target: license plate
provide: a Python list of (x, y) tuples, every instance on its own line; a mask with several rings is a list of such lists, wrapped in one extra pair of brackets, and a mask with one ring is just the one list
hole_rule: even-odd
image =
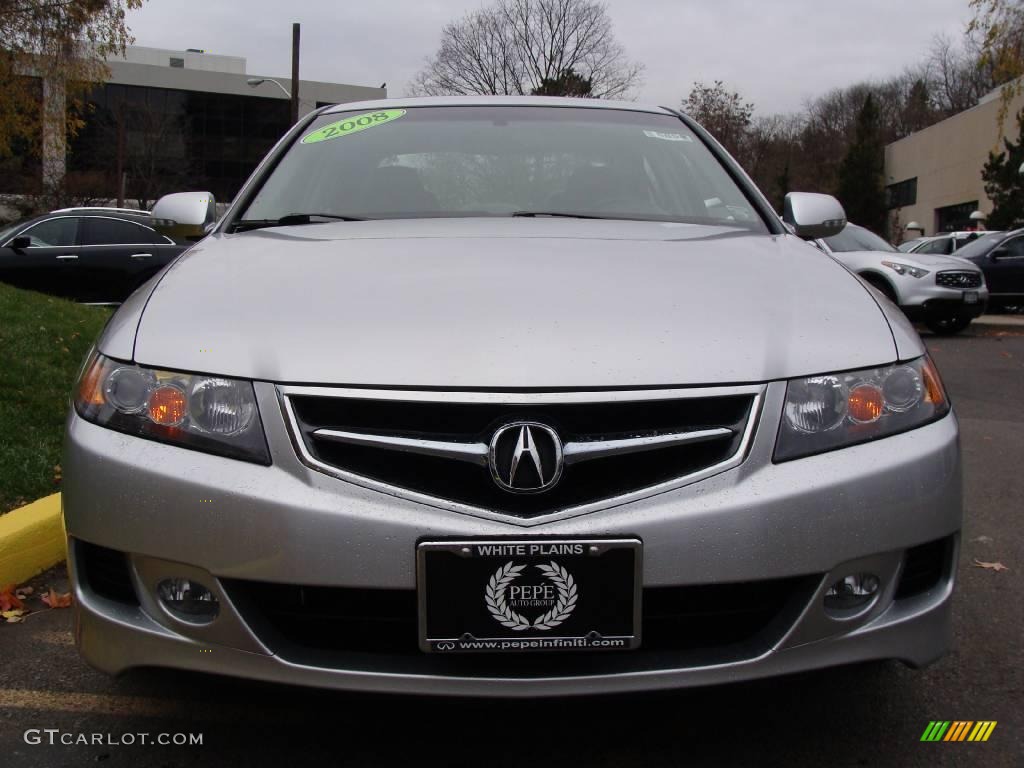
[(640, 646), (642, 544), (636, 539), (596, 540), (573, 540), (525, 539), (422, 542), (417, 549), (420, 648), (424, 651), (444, 653), (494, 653), (625, 650)]
[(963, 299), (964, 303), (969, 304), (977, 304), (979, 300), (979, 296), (978, 292), (974, 291), (965, 291), (963, 295)]

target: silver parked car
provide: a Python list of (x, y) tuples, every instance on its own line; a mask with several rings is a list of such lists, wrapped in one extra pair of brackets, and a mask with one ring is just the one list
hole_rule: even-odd
[(954, 253), (964, 246), (987, 234), (985, 231), (954, 231), (910, 241), (911, 245), (906, 248), (904, 243), (899, 246), (900, 251), (915, 253), (948, 255)]
[(982, 270), (970, 261), (953, 256), (915, 252), (902, 253), (871, 231), (853, 224), (848, 224), (840, 233), (818, 240), (818, 246), (847, 266), (899, 307), (912, 320), (924, 322), (935, 334), (948, 335), (959, 333), (968, 327), (974, 318), (984, 313), (990, 295)]
[(828, 196), (790, 194), (783, 221), (714, 140), (690, 119), (664, 108), (595, 100), (474, 97), (377, 101), (325, 108), (299, 122), (256, 171), (211, 234), (130, 298), (114, 316), (83, 368), (67, 427), (64, 502), (80, 651), (93, 666), (111, 673), (152, 665), (343, 689), (493, 696), (577, 694), (703, 685), (876, 659), (926, 665), (947, 651), (962, 508), (957, 420), (923, 344), (904, 317), (846, 269), (802, 240), (836, 234), (845, 223), (842, 208)]

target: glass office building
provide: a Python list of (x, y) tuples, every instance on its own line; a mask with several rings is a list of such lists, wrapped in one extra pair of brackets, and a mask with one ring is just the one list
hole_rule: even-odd
[[(28, 147), (9, 158), (0, 158), (0, 192), (26, 194), (41, 187), (42, 166), (66, 168), (64, 179), (70, 197), (107, 204), (115, 200), (122, 180), (127, 203), (147, 207), (165, 193), (189, 190), (212, 192), (219, 202), (229, 202), (261, 159), (290, 126), (289, 78), (282, 78), (279, 85), (269, 78), (248, 75), (245, 58), (208, 54), (200, 50), (179, 51), (130, 46), (123, 57), (107, 60), (110, 76), (87, 95), (83, 129), (68, 143), (65, 156), (48, 154), (42, 163)], [(300, 117), (321, 105), (386, 98), (385, 88), (301, 80), (299, 92)]]
[(126, 197), (147, 205), (163, 194), (184, 189), (211, 190), (219, 202), (229, 202), (260, 160), (290, 126), (290, 103), (285, 99), (251, 95), (237, 95), (108, 83), (92, 91), (86, 125), (69, 147), (67, 166), (69, 173), (81, 177), (100, 175), (115, 190), (119, 151), (124, 172)]

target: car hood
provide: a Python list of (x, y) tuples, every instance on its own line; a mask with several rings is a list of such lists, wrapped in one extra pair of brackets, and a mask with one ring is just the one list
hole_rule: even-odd
[(171, 266), (150, 294), (135, 334), (134, 359), (143, 365), (281, 382), (379, 386), (506, 388), (617, 387), (757, 382), (894, 361), (896, 350), (888, 322), (864, 286), (839, 265), (795, 237), (747, 233), (733, 228), (647, 222), (480, 218), (328, 223), (210, 236)]
[(896, 261), (913, 265), (917, 265), (930, 270), (976, 268), (969, 260), (952, 255), (909, 253), (911, 254), (891, 254)]
[(832, 254), (840, 261), (856, 268), (866, 265), (878, 265), (883, 261), (891, 261), (912, 266), (918, 266), (931, 271), (936, 271), (942, 269), (950, 269), (977, 268), (969, 260), (950, 255), (879, 251), (837, 251)]

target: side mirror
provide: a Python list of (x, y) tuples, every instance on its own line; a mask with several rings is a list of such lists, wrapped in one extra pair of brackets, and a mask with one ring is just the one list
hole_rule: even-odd
[(151, 212), (154, 219), (154, 227), (163, 234), (176, 238), (187, 239), (200, 239), (206, 235), (210, 226), (216, 222), (216, 203), (213, 195), (208, 192), (183, 192), (163, 196), (154, 204)]
[(9, 246), (9, 247), (15, 250), (22, 250), (31, 247), (31, 237), (24, 235), (13, 238)]
[(793, 192), (785, 195), (783, 220), (792, 227), (795, 235), (804, 239), (826, 238), (838, 234), (846, 225), (846, 215), (840, 203), (833, 196), (822, 194)]
[(991, 251), (990, 256), (991, 259), (996, 260), (1009, 257), (1011, 254), (1009, 248), (1003, 245), (1000, 245)]

